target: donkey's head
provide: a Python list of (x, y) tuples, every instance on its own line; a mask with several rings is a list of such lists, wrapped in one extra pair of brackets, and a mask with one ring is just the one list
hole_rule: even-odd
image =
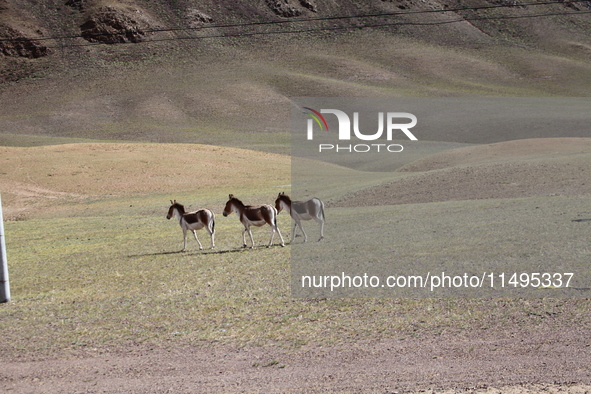
[(171, 200), (171, 205), (168, 211), (167, 217), (165, 218), (170, 219), (175, 216), (175, 213), (181, 216), (185, 213), (185, 210), (183, 205), (179, 203), (175, 200)]
[(283, 192), (279, 192), (277, 199), (275, 201), (275, 207), (279, 213), (280, 212), (281, 212), (284, 206), (284, 205), (288, 207), (291, 202), (291, 201), (290, 197)]

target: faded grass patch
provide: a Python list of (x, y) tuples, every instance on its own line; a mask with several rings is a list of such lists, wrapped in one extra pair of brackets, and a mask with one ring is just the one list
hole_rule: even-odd
[[(292, 299), (290, 295), (290, 246), (265, 248), (269, 235), (268, 227), (253, 230), (258, 247), (251, 251), (240, 248), (242, 226), (235, 216), (217, 218), (216, 251), (198, 251), (196, 243), (191, 238), (187, 252), (181, 254), (182, 238), (178, 222), (166, 220), (152, 198), (127, 200), (134, 208), (116, 203), (109, 209), (109, 215), (26, 220), (6, 223), (13, 301), (0, 307), (0, 328), (6, 334), (0, 348), (3, 359), (36, 358), (79, 352), (127, 351), (139, 347), (207, 346), (216, 342), (236, 346), (260, 346), (273, 345), (292, 349), (314, 344), (337, 346), (389, 338), (399, 339), (438, 335), (463, 335), (472, 330), (501, 330), (500, 334), (533, 327), (554, 329), (566, 326), (589, 327), (589, 303), (583, 300), (453, 299)], [(461, 257), (467, 252), (459, 247), (464, 234), (458, 234), (458, 245), (442, 238), (424, 238), (420, 224), (447, 215), (455, 216), (458, 212), (441, 206), (444, 210), (435, 215), (427, 209), (412, 232), (394, 241), (402, 245), (407, 238), (416, 241), (419, 249), (434, 256), (441, 252), (440, 241), (449, 246), (445, 253)], [(279, 215), (279, 224), (285, 238), (289, 237), (290, 219), (285, 215)], [(399, 220), (406, 224), (413, 214), (406, 205)], [(336, 234), (331, 234), (327, 247), (345, 242)], [(498, 253), (511, 253), (511, 243), (507, 242)], [(469, 249), (476, 253), (482, 245), (471, 245)], [(203, 242), (209, 244), (205, 233), (198, 232)], [(512, 234), (499, 234), (502, 239), (510, 239)], [(409, 256), (400, 257), (410, 260), (414, 252), (408, 249)], [(436, 204), (428, 207), (437, 212)], [(102, 200), (103, 207), (110, 203)]]
[[(292, 349), (314, 344), (340, 346), (382, 339), (453, 335), (460, 336), (479, 330), (507, 333), (535, 328), (590, 327), (588, 300), (408, 299), (292, 299), (290, 292), (290, 255), (292, 246), (264, 248), (270, 234), (268, 227), (253, 230), (258, 247), (253, 250), (240, 249), (242, 227), (235, 215), (225, 218), (219, 215), (229, 192), (251, 204), (271, 203), (279, 191), (289, 192), (289, 162), (287, 157), (241, 150), (188, 145), (84, 144), (29, 149), (1, 148), (15, 160), (23, 160), (31, 165), (28, 169), (13, 168), (32, 185), (70, 193), (71, 171), (82, 165), (90, 165), (83, 190), (100, 193), (98, 197), (78, 200), (70, 196), (52, 201), (49, 210), (32, 215), (26, 220), (6, 222), (7, 241), (13, 301), (0, 307), (0, 329), (6, 334), (0, 348), (3, 359), (12, 360), (62, 356), (84, 352), (115, 352), (158, 347), (203, 346), (219, 343), (235, 346), (279, 346)], [(542, 254), (549, 259), (575, 260), (588, 257), (589, 249), (547, 243), (557, 222), (563, 238), (581, 229), (570, 221), (588, 201), (584, 197), (472, 202), (455, 202), (370, 208), (364, 209), (385, 228), (381, 235), (397, 249), (399, 258), (411, 261), (418, 255), (433, 259), (443, 255), (455, 260), (475, 261), (527, 254), (533, 259)], [(198, 251), (194, 240), (188, 239), (188, 251), (181, 254), (182, 234), (177, 222), (165, 219), (168, 200), (174, 198), (192, 208), (211, 207), (217, 214), (216, 251)], [(370, 173), (327, 164), (320, 177), (318, 163), (309, 160), (310, 190), (324, 190), (319, 197), (342, 196), (350, 192), (352, 185), (341, 181), (347, 175), (360, 190), (392, 178), (390, 173)], [(339, 208), (328, 212), (327, 242), (309, 246), (343, 248), (356, 233), (331, 234), (330, 222), (351, 214), (347, 209)], [(281, 213), (278, 223), (286, 240), (290, 239), (290, 217)], [(474, 236), (474, 232), (495, 238), (486, 251)], [(531, 202), (550, 217), (550, 222), (531, 214)], [(167, 176), (179, 161), (185, 167)], [(198, 232), (203, 244), (208, 245), (206, 233)], [(170, 182), (166, 188), (157, 189), (164, 179)], [(491, 214), (504, 223), (490, 222)], [(520, 226), (510, 226), (521, 218), (525, 218)], [(585, 242), (584, 236), (578, 233), (577, 242)], [(395, 227), (396, 239), (388, 238)], [(2, 175), (16, 180), (12, 172)], [(43, 165), (33, 166), (38, 158)], [(124, 181), (133, 185), (126, 190)], [(464, 224), (478, 220), (468, 228)]]
[(0, 186), (8, 218), (18, 215), (26, 215), (38, 208), (64, 210), (65, 206), (89, 200), (151, 194), (169, 194), (171, 199), (180, 194), (193, 192), (202, 199), (216, 190), (232, 191), (247, 188), (255, 191), (289, 183), (289, 157), (273, 154), (240, 149), (188, 144), (159, 144), (86, 143), (23, 148), (13, 147), (0, 147), (2, 170), (0, 174)]

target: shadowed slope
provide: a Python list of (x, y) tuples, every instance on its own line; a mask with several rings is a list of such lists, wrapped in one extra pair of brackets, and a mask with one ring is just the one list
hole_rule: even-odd
[(444, 201), (501, 198), (517, 198), (538, 196), (566, 195), (571, 196), (591, 193), (591, 139), (575, 138), (571, 139), (547, 139), (514, 141), (457, 149), (437, 154), (403, 167), (400, 171), (415, 171), (395, 181), (354, 193), (331, 204), (344, 207), (436, 202)]

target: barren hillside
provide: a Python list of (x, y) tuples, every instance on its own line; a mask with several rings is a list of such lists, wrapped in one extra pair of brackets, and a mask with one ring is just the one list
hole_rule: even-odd
[(590, 195), (591, 188), (591, 138), (554, 138), (550, 139), (520, 140), (449, 150), (417, 161), (401, 168), (401, 172), (409, 172), (409, 175), (379, 186), (356, 192), (332, 204), (346, 207), (414, 203), (422, 203), (457, 200), (516, 198), (550, 196), (569, 196)]
[(32, 135), (168, 142), (195, 142), (211, 144), (239, 145), (230, 135), (241, 131), (241, 142), (257, 149), (275, 150), (286, 137), (291, 96), (391, 97), (404, 95), (435, 96), (496, 95), (527, 96), (587, 96), (590, 90), (591, 54), (591, 1), (547, 3), (530, 1), (482, 0), (370, 0), (361, 2), (300, 0), (217, 1), (47, 0), (0, 0), (0, 129), (7, 144), (22, 145), (21, 135)]

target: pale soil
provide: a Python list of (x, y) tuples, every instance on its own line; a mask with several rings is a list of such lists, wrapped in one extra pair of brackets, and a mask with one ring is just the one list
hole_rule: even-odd
[(586, 330), (569, 329), (557, 331), (544, 329), (507, 332), (499, 327), (489, 332), (473, 332), (465, 336), (450, 334), (420, 338), (400, 338), (371, 343), (357, 342), (341, 348), (311, 346), (293, 351), (276, 348), (233, 348), (222, 345), (212, 345), (208, 348), (154, 349), (117, 349), (113, 353), (95, 354), (88, 353), (61, 359), (14, 361), (3, 364), (0, 374), (0, 389), (6, 392), (23, 393), (93, 393), (97, 392), (124, 393), (203, 392), (257, 392), (266, 393), (283, 392), (306, 393), (334, 392), (345, 393), (387, 393), (424, 391), (453, 393), (458, 392), (509, 393), (560, 392), (582, 393), (591, 392), (591, 358), (589, 334)]

